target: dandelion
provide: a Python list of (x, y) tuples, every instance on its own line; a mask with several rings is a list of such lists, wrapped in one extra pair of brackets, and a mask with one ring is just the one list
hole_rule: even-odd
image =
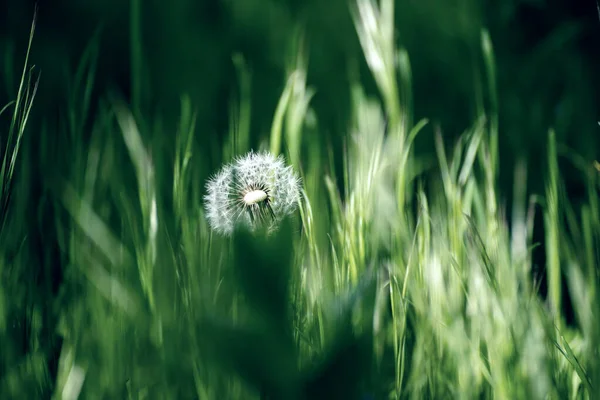
[(269, 152), (256, 153), (252, 151), (244, 156), (236, 159), (230, 164), (225, 165), (217, 174), (210, 178), (206, 185), (207, 193), (205, 197), (205, 206), (207, 219), (212, 229), (219, 233), (227, 235), (231, 234), (236, 227), (243, 226), (253, 231), (260, 227), (266, 227), (270, 233), (276, 230), (278, 223), (286, 216), (294, 212), (297, 206), (300, 195), (300, 180), (291, 167), (286, 165), (282, 156), (276, 157)]

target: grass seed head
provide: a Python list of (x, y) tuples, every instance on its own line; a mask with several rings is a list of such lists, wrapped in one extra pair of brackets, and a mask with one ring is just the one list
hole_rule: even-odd
[(216, 175), (209, 179), (206, 186), (205, 206), (207, 219), (212, 229), (222, 234), (228, 235), (232, 233), (236, 227), (243, 226), (253, 231), (260, 227), (266, 227), (270, 233), (276, 230), (278, 223), (286, 216), (294, 212), (298, 204), (300, 193), (300, 180), (291, 167), (286, 165), (282, 156), (276, 157), (268, 152), (256, 153), (251, 151), (244, 156), (237, 158), (230, 164), (224, 166)]

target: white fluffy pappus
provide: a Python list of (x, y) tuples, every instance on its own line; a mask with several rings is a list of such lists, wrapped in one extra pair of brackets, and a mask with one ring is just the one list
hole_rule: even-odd
[(229, 235), (239, 226), (243, 226), (253, 231), (260, 227), (266, 227), (270, 233), (275, 231), (279, 223), (283, 218), (296, 210), (300, 196), (300, 180), (291, 166), (287, 166), (282, 156), (277, 157), (267, 152), (256, 153), (252, 151), (245, 155), (234, 159), (232, 163), (226, 165), (207, 181), (206, 188), (207, 192), (204, 198), (205, 202), (206, 217), (211, 228), (220, 234)]

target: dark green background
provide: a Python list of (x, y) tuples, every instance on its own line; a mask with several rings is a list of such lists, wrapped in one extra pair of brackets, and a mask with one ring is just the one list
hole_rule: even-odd
[[(599, 40), (598, 17), (593, 0), (559, 1), (529, 0), (477, 1), (473, 0), (399, 1), (396, 8), (398, 42), (408, 50), (413, 68), (416, 118), (426, 117), (440, 124), (446, 134), (455, 136), (473, 122), (477, 86), (483, 74), (479, 41), (481, 27), (489, 28), (496, 53), (500, 108), (502, 158), (509, 170), (514, 154), (526, 154), (533, 168), (539, 167), (548, 128), (556, 128), (559, 141), (590, 159), (598, 156), (597, 95)], [(292, 36), (297, 26), (305, 27), (309, 49), (309, 81), (318, 91), (313, 103), (324, 135), (340, 136), (346, 132), (349, 100), (348, 77), (353, 64), (359, 64), (364, 85), (374, 88), (364, 62), (349, 12), (349, 2), (340, 0), (322, 1), (205, 1), (179, 0), (170, 3), (155, 1), (142, 1), (142, 44), (145, 72), (143, 78), (143, 103), (149, 113), (160, 110), (164, 115), (177, 115), (181, 93), (189, 93), (199, 113), (200, 140), (207, 144), (226, 132), (229, 107), (237, 82), (231, 58), (238, 51), (244, 56), (252, 72), (253, 108), (252, 133), (257, 136), (267, 132), (276, 103), (283, 87)], [(36, 118), (53, 118), (61, 108), (70, 79), (85, 47), (99, 28), (101, 45), (96, 88), (98, 96), (115, 86), (126, 94), (129, 90), (129, 2), (120, 0), (96, 1), (56, 0), (39, 2), (40, 12), (32, 60), (42, 70), (43, 78), (35, 109)], [(0, 16), (0, 48), (3, 54), (12, 50), (11, 66), (19, 72), (33, 10), (33, 1), (9, 0)], [(17, 74), (0, 87), (1, 100), (14, 97)], [(424, 138), (420, 151), (429, 151), (429, 138)]]

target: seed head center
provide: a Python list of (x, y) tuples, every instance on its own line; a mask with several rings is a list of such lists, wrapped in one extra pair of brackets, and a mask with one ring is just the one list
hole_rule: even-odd
[(254, 190), (250, 191), (244, 195), (243, 200), (246, 205), (251, 205), (256, 204), (262, 202), (266, 200), (268, 196), (266, 192), (258, 189), (259, 190)]

